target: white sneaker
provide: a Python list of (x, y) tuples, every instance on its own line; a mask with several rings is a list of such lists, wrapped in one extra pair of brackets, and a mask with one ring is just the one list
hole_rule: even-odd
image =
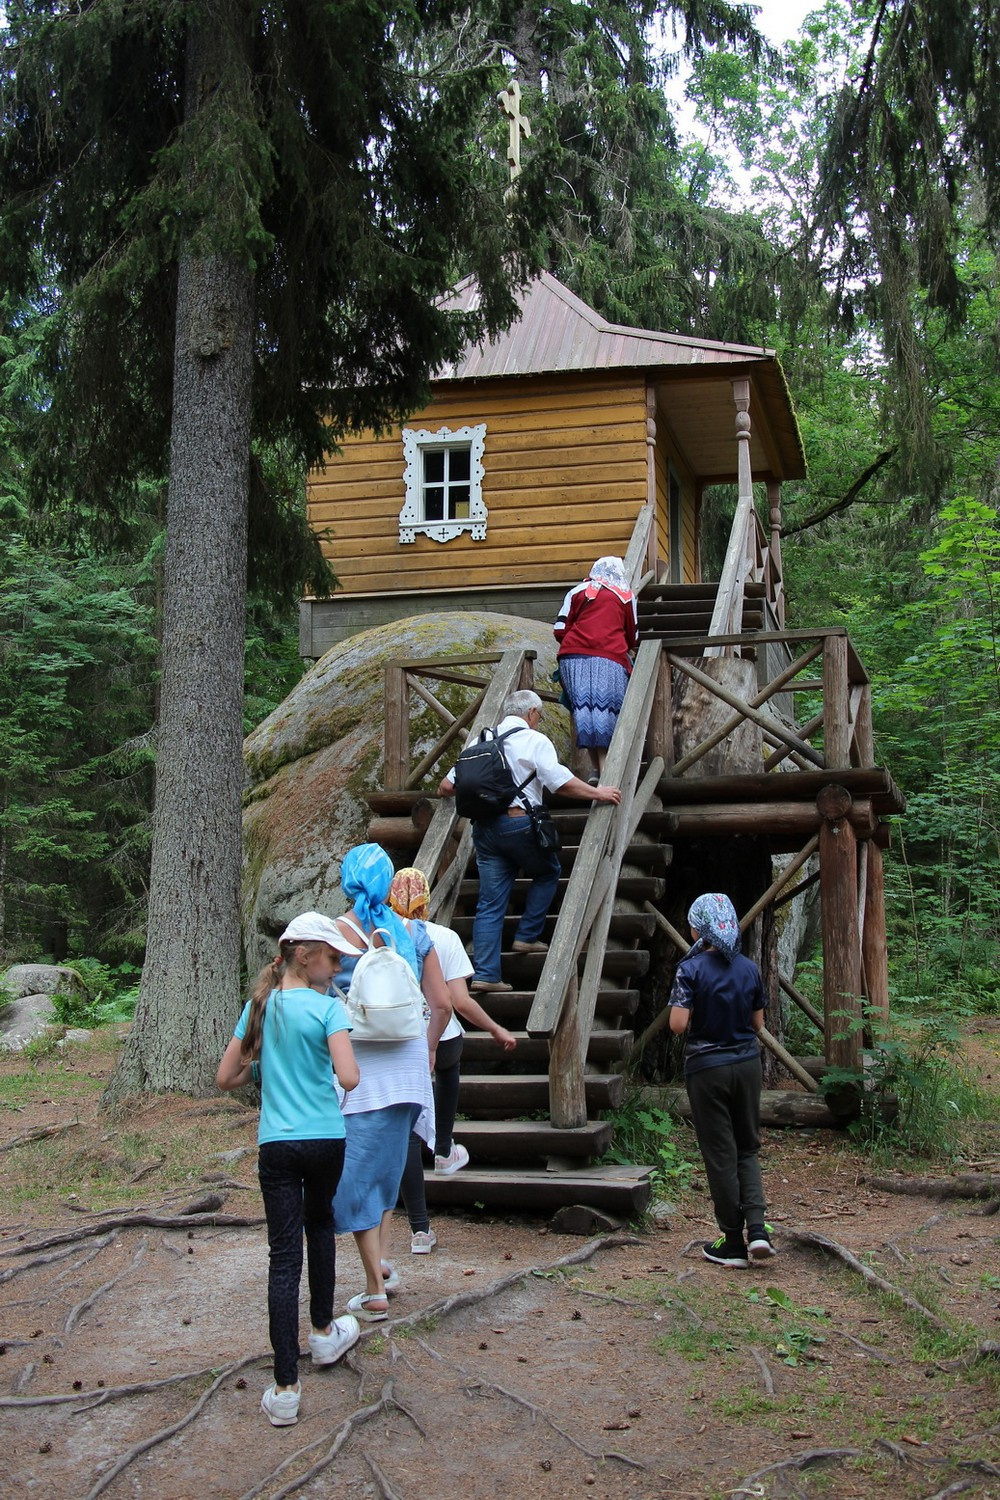
[(301, 1390), (300, 1383), (292, 1390), (278, 1391), (274, 1383), (264, 1391), (261, 1403), (261, 1409), (268, 1417), (272, 1425), (280, 1427), (297, 1424)]
[(331, 1365), (341, 1358), (343, 1354), (357, 1342), (360, 1336), (360, 1324), (354, 1316), (345, 1315), (333, 1321), (331, 1332), (325, 1335), (313, 1333), (309, 1334), (308, 1343), (314, 1365), (321, 1366)]
[(434, 1170), (437, 1175), (452, 1175), (468, 1165), (470, 1159), (468, 1151), (464, 1146), (454, 1143), (450, 1154), (446, 1157), (434, 1155)]
[(436, 1236), (433, 1230), (429, 1229), (425, 1231), (419, 1231), (412, 1234), (411, 1239), (411, 1254), (430, 1254), (437, 1242)]

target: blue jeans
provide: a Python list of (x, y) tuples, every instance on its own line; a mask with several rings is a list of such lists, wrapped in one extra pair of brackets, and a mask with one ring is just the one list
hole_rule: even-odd
[(500, 959), (504, 918), (514, 881), (521, 870), (532, 880), (515, 935), (516, 940), (531, 942), (539, 938), (558, 886), (561, 868), (557, 851), (541, 851), (533, 834), (531, 821), (527, 815), (515, 817), (502, 816), (488, 822), (475, 822), (473, 830), (480, 888), (473, 928), (475, 979), (496, 981), (501, 978)]

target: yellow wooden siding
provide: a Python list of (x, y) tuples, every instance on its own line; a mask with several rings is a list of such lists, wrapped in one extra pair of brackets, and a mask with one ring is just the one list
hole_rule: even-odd
[(489, 514), (486, 541), (473, 542), (467, 532), (442, 545), (420, 534), (412, 545), (398, 542), (398, 519), (405, 497), (402, 441), (398, 431), (380, 440), (368, 434), (344, 441), (342, 454), (308, 477), (308, 515), (314, 530), (330, 532), (322, 544), (347, 593), (360, 593), (575, 581), (584, 576), (597, 555), (625, 552), (635, 519), (646, 497), (645, 399), (643, 378), (628, 374), (552, 381), (522, 380), (494, 388), (472, 384), (445, 390), (405, 425), (411, 429), (439, 430), (486, 423), (483, 496)]

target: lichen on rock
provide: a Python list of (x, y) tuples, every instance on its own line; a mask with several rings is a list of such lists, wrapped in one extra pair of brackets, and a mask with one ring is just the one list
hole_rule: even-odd
[[(248, 968), (252, 974), (273, 954), (275, 939), (292, 915), (310, 908), (337, 915), (344, 907), (339, 881), (340, 858), (352, 845), (364, 841), (370, 817), (365, 795), (384, 786), (384, 669), (387, 662), (451, 656), (464, 657), (522, 647), (536, 651), (535, 683), (550, 690), (556, 648), (549, 625), (496, 613), (467, 613), (415, 616), (368, 630), (333, 647), (305, 675), (285, 700), (245, 739), (245, 771), (243, 912)], [(428, 752), (443, 727), (434, 711), (414, 694), (411, 698), (411, 764)], [(559, 708), (547, 715), (546, 727), (563, 759), (569, 753), (569, 717)], [(470, 698), (468, 690), (448, 684), (430, 684), (438, 699), (455, 714)], [(452, 762), (448, 760), (433, 768), (424, 782), (431, 791)]]

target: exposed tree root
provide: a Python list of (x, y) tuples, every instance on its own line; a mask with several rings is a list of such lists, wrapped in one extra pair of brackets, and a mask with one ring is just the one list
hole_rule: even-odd
[[(378, 1401), (354, 1412), (340, 1425), (326, 1454), (307, 1471), (278, 1490), (271, 1496), (271, 1500), (282, 1500), (307, 1484), (325, 1470), (335, 1459), (355, 1429), (394, 1406), (410, 1415), (393, 1397), (393, 1383), (390, 1379), (384, 1384)], [(328, 1440), (324, 1438), (310, 1444), (290, 1456), (242, 1496), (239, 1500), (255, 1500), (276, 1478), (293, 1464)]]
[(818, 1463), (835, 1461), (839, 1462), (854, 1457), (860, 1456), (861, 1450), (852, 1448), (833, 1448), (808, 1451), (777, 1462), (757, 1471), (744, 1479), (739, 1487), (729, 1491), (730, 1497), (747, 1496), (759, 1500), (760, 1491), (752, 1488), (766, 1476), (787, 1469), (803, 1470)]
[(813, 1231), (784, 1229), (785, 1236), (800, 1244), (821, 1249), (834, 1256), (863, 1278), (868, 1283), (919, 1315), (939, 1332), (951, 1336), (953, 1332), (939, 1317), (910, 1294), (887, 1280), (875, 1272), (845, 1247), (826, 1236)]
[(897, 1194), (938, 1198), (986, 1198), (991, 1199), (1000, 1197), (1000, 1177), (995, 1174), (963, 1173), (942, 1178), (902, 1177), (863, 1177), (859, 1179), (868, 1186), (878, 1190)]
[(382, 1500), (401, 1500), (399, 1493), (393, 1488), (384, 1473), (369, 1453), (364, 1455), (367, 1464), (372, 1473), (379, 1490)]
[(531, 1275), (544, 1276), (563, 1268), (584, 1263), (599, 1251), (643, 1243), (639, 1238), (629, 1235), (613, 1235), (590, 1240), (578, 1250), (546, 1266), (528, 1267), (514, 1272), (479, 1291), (456, 1293), (411, 1314), (388, 1322), (368, 1331), (368, 1337), (379, 1332), (389, 1333), (398, 1328), (418, 1325), (432, 1319), (440, 1318), (463, 1308), (476, 1305), (500, 1294)]
[(772, 1373), (761, 1350), (754, 1346), (749, 1346), (749, 1352), (759, 1367), (766, 1394), (775, 1395), (775, 1388)]
[(71, 1309), (64, 1322), (63, 1333), (69, 1335), (79, 1320), (94, 1304), (98, 1300), (112, 1289), (141, 1262), (146, 1253), (148, 1242), (144, 1238), (131, 1261), (116, 1275), (79, 1302)]
[[(40, 1255), (23, 1264), (10, 1267), (0, 1273), (0, 1285), (24, 1272), (45, 1265), (67, 1259), (75, 1253), (75, 1241), (69, 1247), (47, 1255)], [(113, 1241), (115, 1236), (113, 1231), (107, 1235), (97, 1246), (95, 1252)], [(14, 1251), (6, 1253), (20, 1253)], [(23, 1253), (27, 1253), (26, 1248)]]
[(202, 1213), (174, 1215), (162, 1215), (151, 1212), (138, 1211), (105, 1218), (100, 1221), (71, 1230), (57, 1231), (35, 1242), (0, 1251), (0, 1258), (8, 1258), (59, 1245), (75, 1243), (111, 1229), (146, 1227), (158, 1229), (187, 1229), (200, 1226), (218, 1228), (258, 1228), (266, 1222), (264, 1217), (245, 1217), (221, 1213)]
[[(136, 1383), (115, 1387), (105, 1387), (76, 1392), (29, 1397), (0, 1396), (0, 1409), (54, 1406), (66, 1404), (90, 1403), (79, 1407), (81, 1412), (112, 1401), (155, 1392), (171, 1385), (203, 1379), (216, 1373), (218, 1369), (218, 1364), (207, 1367), (179, 1373), (152, 1381)], [(271, 1351), (253, 1356), (243, 1361), (244, 1366), (273, 1358)]]
[(899, 1365), (900, 1361), (896, 1360), (844, 1330), (836, 1329), (835, 1332), (858, 1348), (869, 1357), (891, 1365)]
[(962, 1357), (940, 1363), (941, 1368), (952, 1370), (969, 1368), (983, 1359), (989, 1359), (1000, 1358), (1000, 1342), (990, 1340), (986, 1340), (979, 1343), (975, 1350)]
[(87, 1493), (85, 1500), (95, 1500), (131, 1463), (154, 1447), (170, 1439), (193, 1422), (212, 1396), (225, 1381), (239, 1370), (255, 1362), (259, 1356), (254, 1355), (229, 1365), (221, 1372), (183, 1418), (157, 1433), (137, 1443), (118, 1459)]
[(0, 1152), (4, 1152), (42, 1140), (57, 1137), (71, 1130), (79, 1127), (79, 1121), (72, 1121), (67, 1123), (37, 1127), (16, 1137), (0, 1145)]
[(931, 1496), (927, 1497), (927, 1500), (946, 1500), (969, 1489), (974, 1482), (973, 1478), (966, 1478), (957, 1481), (936, 1492)]
[(455, 1361), (450, 1359), (418, 1336), (415, 1341), (430, 1357), (452, 1368), (467, 1382), (466, 1393), (470, 1395), (476, 1390), (494, 1391), (517, 1405), (529, 1410), (533, 1417), (539, 1418), (573, 1447), (595, 1462), (615, 1459), (628, 1466), (645, 1470), (647, 1466), (616, 1452), (596, 1452), (589, 1449), (558, 1424), (545, 1410), (523, 1397), (495, 1383), (473, 1376)]

